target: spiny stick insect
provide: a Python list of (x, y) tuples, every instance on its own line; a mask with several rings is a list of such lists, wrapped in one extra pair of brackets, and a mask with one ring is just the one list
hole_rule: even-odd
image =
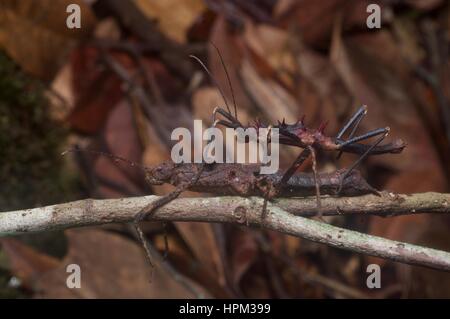
[[(244, 129), (252, 127), (258, 132), (260, 128), (278, 129), (280, 144), (295, 146), (303, 149), (292, 164), (286, 171), (277, 187), (269, 191), (265, 197), (266, 200), (263, 209), (263, 213), (266, 210), (267, 200), (273, 198), (279, 194), (279, 189), (286, 185), (299, 167), (311, 156), (312, 160), (312, 168), (316, 181), (316, 194), (318, 213), (319, 217), (321, 213), (320, 191), (317, 174), (316, 152), (319, 150), (334, 151), (338, 151), (338, 159), (343, 152), (360, 154), (359, 159), (348, 168), (347, 173), (342, 176), (342, 182), (368, 155), (373, 155), (391, 153), (400, 153), (406, 145), (402, 140), (397, 140), (392, 143), (384, 145), (379, 145), (389, 133), (390, 129), (389, 127), (375, 129), (361, 135), (353, 137), (362, 119), (367, 113), (367, 106), (363, 106), (358, 109), (338, 133), (336, 137), (330, 137), (323, 134), (327, 123), (322, 123), (318, 129), (311, 129), (307, 128), (304, 122), (304, 117), (300, 120), (293, 124), (287, 124), (284, 120), (276, 125), (271, 125), (267, 126), (258, 121), (253, 125), (245, 126), (240, 123), (237, 117), (237, 108), (229, 75), (219, 49), (212, 42), (211, 44), (217, 52), (225, 72), (233, 100), (234, 111), (234, 115), (232, 114), (226, 98), (220, 87), (202, 61), (196, 57), (191, 55), (202, 67), (219, 90), (224, 100), (227, 110), (217, 107), (213, 112), (213, 126), (221, 125), (227, 127), (235, 129), (239, 128)], [(376, 136), (380, 137), (372, 145), (358, 143), (362, 141)], [(344, 134), (351, 129), (347, 139), (343, 139)], [(224, 119), (216, 119), (217, 114), (222, 115)], [(343, 188), (339, 187), (338, 192)]]

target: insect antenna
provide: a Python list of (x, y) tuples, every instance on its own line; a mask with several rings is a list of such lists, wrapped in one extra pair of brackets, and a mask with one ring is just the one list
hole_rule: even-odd
[(141, 164), (127, 159), (122, 157), (118, 156), (108, 153), (100, 151), (93, 150), (87, 149), (82, 149), (77, 146), (73, 147), (75, 148), (69, 149), (61, 153), (62, 157), (68, 154), (69, 153), (87, 153), (104, 156), (111, 158), (116, 163), (120, 161), (129, 164), (130, 166), (139, 168), (145, 171), (150, 169), (150, 167)]
[[(231, 116), (232, 113), (230, 108), (226, 97), (221, 87), (218, 83), (217, 81), (206, 66), (197, 56), (193, 55), (189, 55), (189, 57), (195, 59), (200, 65), (208, 75), (212, 81), (219, 91), (225, 103), (228, 112)], [(223, 68), (225, 73), (232, 97), (234, 110), (234, 116), (236, 120), (238, 120), (237, 115), (237, 107), (234, 92), (229, 74), (222, 56), (218, 48), (214, 43), (210, 42), (210, 44), (214, 47), (217, 52)]]
[(234, 109), (234, 113), (236, 120), (238, 120), (237, 113), (237, 107), (234, 93), (229, 74), (222, 55), (220, 51), (216, 45), (212, 42), (209, 43), (216, 49), (214, 50), (216, 50), (220, 60), (225, 73), (232, 97)]
[(228, 103), (224, 93), (223, 91), (216, 80), (211, 73), (204, 63), (196, 56), (194, 55), (189, 55), (189, 57), (195, 59), (200, 65), (208, 75), (212, 81), (219, 91), (224, 101), (228, 112), (231, 114), (231, 111)]

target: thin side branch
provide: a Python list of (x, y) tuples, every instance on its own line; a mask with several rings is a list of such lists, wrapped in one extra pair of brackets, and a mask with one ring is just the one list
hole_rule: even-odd
[[(302, 217), (314, 214), (316, 209), (315, 198), (280, 199), (268, 206), (263, 227), (276, 231), (300, 237), (335, 247), (405, 263), (450, 271), (450, 253), (433, 249), (390, 240), (345, 229)], [(133, 221), (137, 212), (152, 201), (157, 200), (157, 195), (131, 198), (99, 200), (90, 199), (32, 209), (0, 213), (0, 236), (14, 235), (25, 232), (34, 232), (111, 223), (124, 223)], [(183, 198), (175, 200), (157, 210), (149, 220), (160, 221), (226, 222), (244, 225), (261, 225), (261, 214), (263, 202), (262, 198), (220, 197), (208, 198)], [(450, 194), (423, 193), (410, 195), (399, 195), (385, 194), (380, 197), (372, 195), (357, 197), (323, 197), (322, 202), (323, 215), (362, 214), (366, 215), (373, 214), (387, 216), (412, 213), (450, 213)]]

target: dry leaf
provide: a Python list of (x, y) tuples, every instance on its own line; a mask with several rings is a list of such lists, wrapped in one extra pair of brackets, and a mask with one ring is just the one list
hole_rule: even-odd
[(156, 19), (160, 30), (170, 38), (180, 43), (186, 43), (186, 35), (189, 28), (197, 17), (204, 11), (205, 7), (203, 1), (199, 0), (187, 0), (183, 1), (171, 0), (160, 1), (142, 0), (134, 0), (139, 9), (150, 19)]
[[(179, 283), (161, 267), (155, 268), (150, 284), (150, 267), (144, 256), (143, 249), (135, 243), (121, 236), (103, 231), (92, 229), (67, 230), (69, 245), (69, 253), (57, 268), (40, 277), (37, 283), (38, 297), (43, 298), (186, 298), (193, 297), (191, 293)], [(69, 274), (65, 268), (71, 264), (78, 264), (81, 269), (81, 289), (69, 289), (65, 283)]]
[(241, 230), (237, 229), (233, 234), (230, 241), (231, 261), (231, 266), (233, 270), (233, 283), (237, 288), (242, 278), (256, 260), (258, 255), (258, 246), (253, 235), (247, 230)]
[(443, 0), (406, 0), (405, 2), (412, 6), (416, 8), (424, 11), (431, 10), (435, 9), (443, 3)]
[(224, 269), (219, 252), (219, 244), (216, 239), (212, 226), (212, 225), (205, 223), (198, 223), (190, 222), (188, 223), (176, 222), (175, 225), (177, 229), (198, 260), (204, 268), (209, 269), (215, 273), (218, 277), (217, 280), (221, 285), (225, 285), (225, 278)]
[[(20, 65), (27, 71), (46, 80), (51, 79), (70, 51), (76, 44), (78, 40), (90, 33), (95, 22), (95, 18), (87, 5), (82, 0), (63, 0), (59, 1), (43, 0), (39, 1), (29, 0), (16, 1), (12, 0), (2, 0), (0, 14), (0, 46)], [(66, 10), (68, 5), (74, 3), (80, 5), (82, 16), (80, 29), (69, 29), (66, 24), (67, 15)]]
[[(229, 75), (231, 84), (238, 109), (247, 111), (251, 109), (253, 104), (242, 86), (239, 74), (239, 70), (241, 66), (242, 57), (244, 53), (244, 45), (239, 37), (232, 35), (227, 26), (226, 19), (222, 16), (218, 16), (210, 33), (210, 41), (216, 45), (223, 59), (224, 63)], [(228, 101), (228, 103), (232, 108), (232, 96), (227, 79), (225, 71), (217, 51), (212, 46), (208, 46), (208, 65), (213, 76), (224, 93)], [(221, 106), (224, 107), (223, 103)]]
[(244, 36), (247, 44), (258, 56), (266, 61), (276, 73), (276, 75), (284, 80), (291, 85), (292, 80), (289, 74), (295, 73), (296, 67), (293, 56), (288, 44), (289, 35), (285, 30), (267, 25), (256, 25), (250, 21), (247, 20)]
[[(378, 33), (352, 38), (345, 41), (337, 32), (334, 36), (331, 54), (333, 64), (351, 92), (361, 103), (369, 106), (368, 121), (370, 118), (370, 128), (391, 126), (391, 135), (404, 139), (409, 142), (407, 148), (399, 155), (388, 155), (370, 159), (371, 163), (375, 163), (396, 170), (395, 178), (388, 180), (384, 186), (387, 190), (403, 193), (411, 193), (427, 191), (443, 191), (446, 184), (436, 151), (414, 105), (414, 97), (408, 90), (408, 83), (405, 79), (404, 62), (399, 59), (400, 49), (390, 34), (385, 30)], [(411, 215), (390, 219), (372, 218), (369, 229), (370, 234), (400, 241), (416, 243), (419, 236), (428, 228), (433, 217), (429, 215)], [(385, 263), (385, 261), (370, 257), (368, 262)], [(364, 131), (369, 128), (366, 121), (361, 124)]]
[(425, 55), (424, 49), (420, 45), (420, 40), (418, 36), (419, 31), (416, 24), (412, 19), (404, 18), (403, 19), (399, 17), (392, 22), (393, 29), (402, 53), (402, 56), (408, 59), (408, 61), (415, 65), (424, 59)]
[(302, 40), (305, 44), (324, 47), (327, 46), (327, 41), (330, 37), (334, 23), (339, 14), (342, 14), (345, 28), (366, 28), (366, 21), (368, 14), (365, 9), (372, 2), (369, 0), (322, 0), (319, 5), (316, 0), (306, 0), (302, 1), (297, 1), (295, 4), (286, 6), (289, 10), (282, 13), (279, 17), (279, 24), (285, 27), (294, 26), (296, 31), (296, 36), (300, 36)]
[(44, 273), (57, 267), (60, 261), (53, 257), (40, 252), (14, 238), (2, 238), (0, 241), (2, 248), (9, 260), (11, 272), (16, 276), (21, 279), (26, 286), (32, 286), (33, 280)]
[[(93, 134), (98, 132), (106, 122), (108, 114), (123, 96), (123, 92), (121, 88), (121, 80), (110, 71), (105, 70), (104, 65), (99, 64), (100, 51), (95, 48), (86, 46), (78, 49), (72, 55), (72, 86), (75, 93), (75, 106), (67, 119), (73, 129), (86, 134)], [(117, 53), (113, 55), (113, 58), (126, 63), (128, 68), (132, 62), (125, 54)]]
[(326, 56), (308, 48), (299, 46), (296, 56), (300, 73), (305, 81), (301, 81), (300, 86), (300, 97), (305, 109), (301, 111), (306, 115), (307, 126), (318, 125), (323, 122), (328, 122), (326, 133), (331, 136), (337, 133), (343, 124), (339, 119), (347, 118), (356, 110), (356, 106), (350, 93), (337, 73), (334, 67)]
[(58, 121), (62, 121), (68, 117), (70, 113), (73, 109), (75, 105), (75, 93), (72, 86), (73, 77), (72, 70), (70, 63), (66, 63), (58, 72), (55, 76), (51, 84), (51, 92), (47, 92), (47, 96), (51, 104), (51, 110), (52, 118)]
[(284, 89), (279, 85), (270, 79), (265, 79), (259, 76), (248, 60), (244, 60), (242, 64), (241, 73), (243, 83), (261, 110), (272, 123), (276, 123), (277, 120), (282, 120), (283, 118), (289, 123), (295, 122), (298, 118), (298, 105), (294, 98)]
[[(363, 42), (361, 38), (344, 42), (339, 35), (335, 35), (331, 54), (333, 64), (349, 90), (360, 104), (368, 104), (368, 112), (367, 119), (361, 123), (361, 131), (388, 126), (392, 127), (390, 136), (400, 137), (409, 143), (405, 151), (398, 155), (372, 157), (371, 161), (402, 171), (421, 171), (430, 167), (439, 167), (440, 165), (435, 151), (414, 106), (414, 101), (405, 84), (402, 80), (402, 74), (398, 70), (398, 60), (395, 55), (391, 56), (391, 62), (387, 63), (387, 53), (395, 54), (395, 40), (386, 32), (380, 31), (379, 33), (366, 36), (371, 39)], [(381, 60), (373, 49), (373, 45), (384, 48), (384, 60)], [(429, 178), (441, 179), (439, 169), (431, 171)], [(372, 44), (369, 48), (367, 45), (368, 41)]]
[[(112, 111), (107, 121), (104, 131), (105, 139), (110, 152), (113, 154), (134, 162), (140, 162), (142, 151), (135, 128), (135, 124), (132, 110), (126, 100), (122, 100)], [(140, 169), (133, 167), (127, 163), (118, 162), (104, 156), (100, 156), (95, 164), (95, 171), (97, 175), (102, 177), (119, 185), (123, 189), (128, 192), (117, 193), (117, 191), (112, 192), (108, 186), (101, 187), (103, 197), (108, 198), (126, 196), (130, 194), (143, 194), (136, 182), (144, 180), (144, 172)]]

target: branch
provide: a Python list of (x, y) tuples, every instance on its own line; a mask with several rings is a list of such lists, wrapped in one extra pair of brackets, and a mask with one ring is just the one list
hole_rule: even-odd
[[(268, 205), (268, 213), (262, 224), (265, 228), (322, 243), (335, 247), (409, 264), (450, 271), (450, 253), (386, 239), (336, 227), (328, 224), (305, 218), (299, 215), (310, 216), (316, 211), (315, 198), (280, 199), (273, 205)], [(146, 196), (129, 198), (100, 200), (89, 199), (32, 209), (0, 213), (0, 236), (14, 235), (18, 233), (44, 231), (66, 228), (109, 223), (124, 223), (133, 221), (135, 214), (152, 200), (157, 200), (158, 196)], [(249, 198), (233, 197), (212, 197), (208, 198), (183, 198), (177, 199), (157, 210), (149, 220), (156, 221), (175, 221), (220, 222), (253, 225), (261, 225), (262, 198), (253, 197)], [(323, 197), (322, 208), (324, 215), (360, 214), (397, 215), (404, 213), (432, 212), (437, 213), (450, 213), (450, 194), (425, 193), (410, 195), (393, 195), (385, 194), (380, 197), (372, 195), (357, 197)]]

